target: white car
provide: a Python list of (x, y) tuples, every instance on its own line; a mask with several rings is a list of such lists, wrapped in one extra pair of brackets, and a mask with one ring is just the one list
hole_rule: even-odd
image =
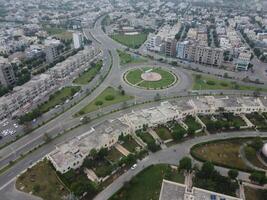
[(137, 164), (134, 164), (131, 168), (133, 171), (137, 166)]

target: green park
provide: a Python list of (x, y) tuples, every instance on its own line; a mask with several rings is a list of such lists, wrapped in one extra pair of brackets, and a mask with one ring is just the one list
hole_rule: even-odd
[(145, 89), (162, 89), (167, 88), (171, 86), (176, 83), (178, 78), (175, 74), (170, 71), (165, 70), (165, 69), (153, 67), (141, 67), (143, 68), (138, 68), (127, 71), (124, 75), (124, 80), (129, 84), (133, 86)]

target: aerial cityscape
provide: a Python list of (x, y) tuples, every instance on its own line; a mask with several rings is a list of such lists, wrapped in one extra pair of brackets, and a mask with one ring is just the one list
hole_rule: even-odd
[(267, 200), (267, 0), (97, 0), (0, 0), (0, 200)]

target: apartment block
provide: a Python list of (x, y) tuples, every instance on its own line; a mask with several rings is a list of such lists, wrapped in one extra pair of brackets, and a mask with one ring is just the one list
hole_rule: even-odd
[(15, 85), (16, 80), (15, 77), (13, 69), (11, 65), (8, 60), (8, 59), (1, 57), (0, 58), (0, 84), (6, 87)]

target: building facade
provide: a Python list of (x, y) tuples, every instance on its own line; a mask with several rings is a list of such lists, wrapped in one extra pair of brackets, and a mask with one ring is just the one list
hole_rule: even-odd
[(16, 80), (13, 68), (9, 62), (8, 59), (1, 57), (0, 58), (0, 84), (6, 87), (15, 85), (16, 81)]

